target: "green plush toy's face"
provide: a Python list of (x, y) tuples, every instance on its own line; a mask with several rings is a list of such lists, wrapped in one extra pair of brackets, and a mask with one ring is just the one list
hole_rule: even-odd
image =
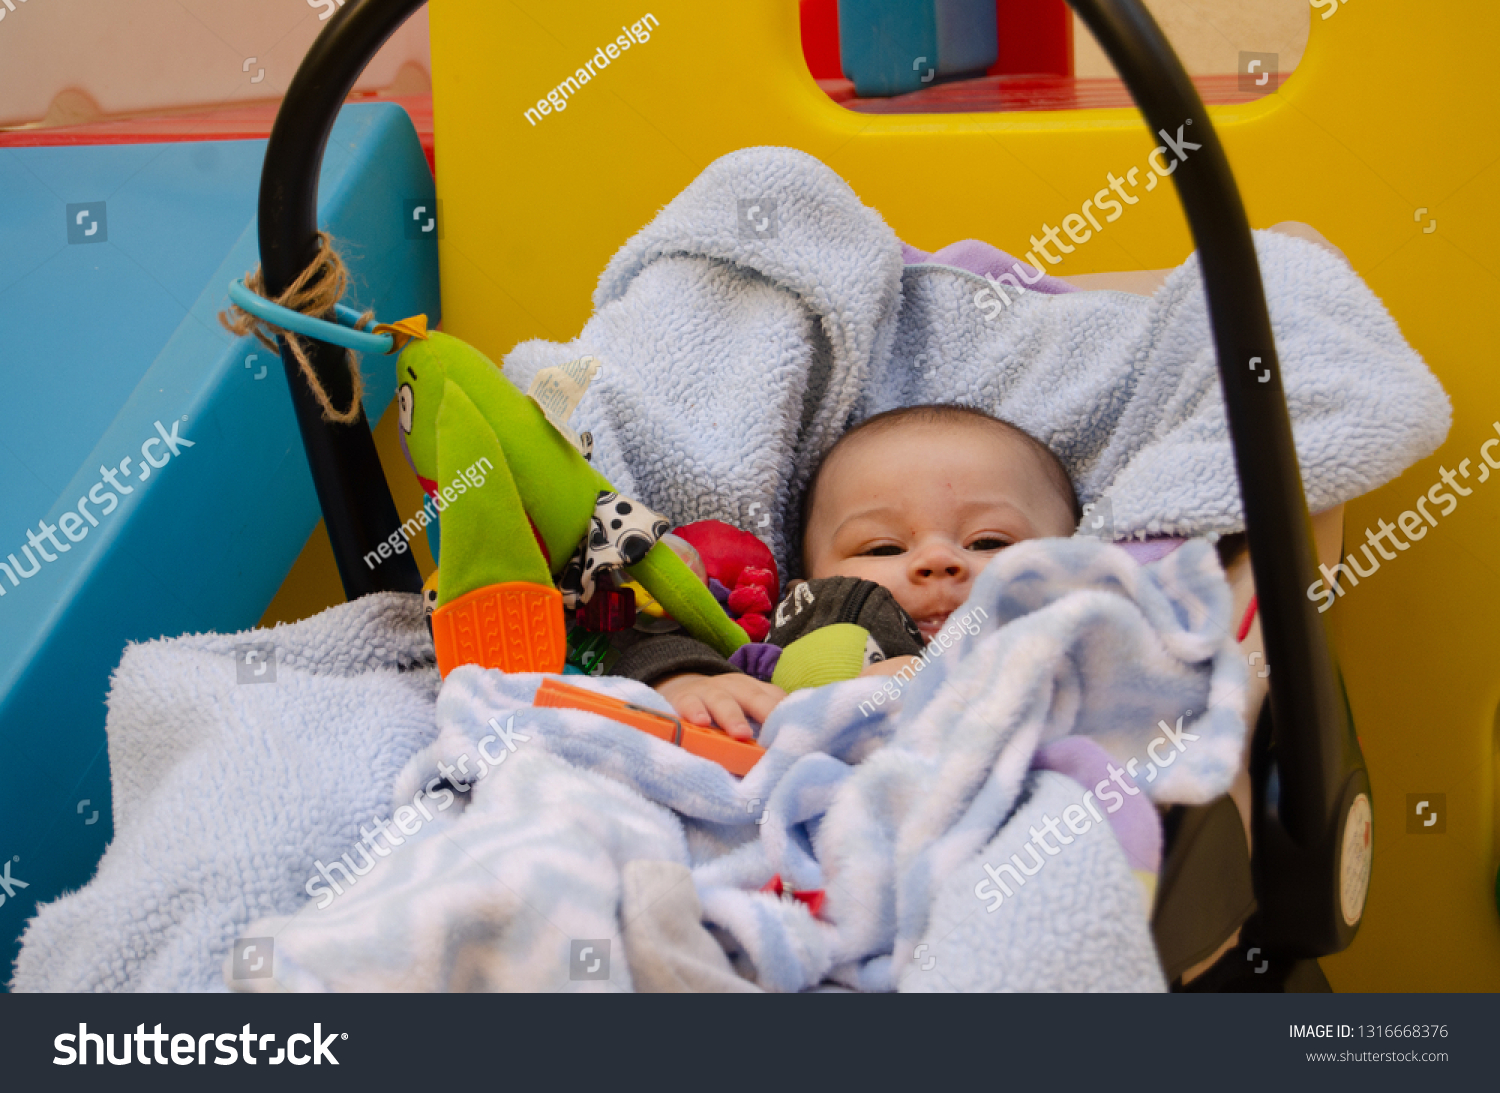
[(419, 478), (431, 481), (437, 478), (436, 420), (446, 374), (435, 340), (443, 335), (434, 333), (427, 341), (412, 340), (398, 357), (397, 370), (399, 418), (402, 440), (409, 460)]
[(455, 337), (434, 331), (424, 340), (413, 340), (401, 351), (396, 368), (401, 434), (409, 459), (419, 477), (430, 481), (437, 476), (437, 418), (448, 380), (470, 395), (504, 443), (531, 444), (550, 429), (533, 402), (503, 375), (502, 369), (472, 346)]

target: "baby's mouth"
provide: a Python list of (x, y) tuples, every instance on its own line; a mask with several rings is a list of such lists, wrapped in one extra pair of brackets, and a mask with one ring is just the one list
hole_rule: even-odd
[(925, 641), (931, 642), (947, 623), (951, 613), (945, 613), (916, 620), (917, 626)]

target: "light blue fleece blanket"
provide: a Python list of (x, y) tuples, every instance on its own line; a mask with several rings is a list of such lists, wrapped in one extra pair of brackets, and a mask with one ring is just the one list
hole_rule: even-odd
[[(1243, 517), (1196, 255), (1191, 256), (1150, 299), (1120, 292), (1024, 293), (1001, 309), (984, 278), (932, 263), (905, 266), (898, 236), (833, 171), (803, 151), (750, 147), (717, 160), (615, 254), (595, 290), (595, 314), (572, 343), (523, 342), (504, 359), (506, 371), (524, 390), (538, 370), (591, 352), (605, 365), (573, 421), (593, 433), (597, 463), (614, 484), (679, 523), (714, 517), (762, 531), (784, 567), (797, 536), (798, 500), (816, 460), (850, 425), (876, 411), (919, 402), (960, 401), (980, 406), (1034, 433), (1064, 459), (1085, 505), (1108, 500), (1116, 538), (1242, 531)], [(1255, 236), (1308, 503), (1315, 512), (1369, 492), (1437, 448), (1452, 421), (1448, 397), (1371, 290), (1333, 254), (1300, 239), (1258, 231)], [(754, 224), (743, 217), (751, 205), (762, 209)]]
[[(21, 991), (224, 991), (221, 962), (246, 923), (263, 915), (292, 912), (307, 901), (304, 883), (316, 859), (359, 838), (359, 826), (387, 806), (391, 785), (406, 763), (435, 736), (433, 710), (439, 682), (419, 597), (384, 593), (337, 606), (299, 623), (232, 635), (189, 635), (128, 646), (111, 680), (107, 722), (115, 833), (89, 885), (40, 907), (23, 935), (12, 988)], [(241, 673), (247, 643), (259, 646), (262, 676)]]

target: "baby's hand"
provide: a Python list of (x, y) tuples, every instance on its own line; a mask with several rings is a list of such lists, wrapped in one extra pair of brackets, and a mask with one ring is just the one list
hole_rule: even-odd
[(904, 655), (876, 662), (863, 669), (860, 673), (861, 677), (868, 676), (895, 676), (910, 666), (915, 673), (915, 665), (919, 658), (912, 655)]
[(786, 692), (775, 686), (738, 672), (714, 676), (686, 673), (670, 677), (655, 684), (654, 688), (671, 704), (679, 717), (693, 724), (706, 727), (716, 724), (733, 738), (743, 740), (754, 739), (746, 714), (763, 724), (777, 704), (786, 697)]

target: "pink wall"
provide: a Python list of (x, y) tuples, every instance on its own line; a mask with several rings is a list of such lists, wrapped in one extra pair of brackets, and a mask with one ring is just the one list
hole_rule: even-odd
[[(1145, 4), (1166, 34), (1190, 75), (1217, 75), (1237, 72), (1240, 51), (1279, 54), (1278, 72), (1285, 74), (1295, 69), (1307, 45), (1313, 11), (1307, 0), (1145, 0)], [(1075, 18), (1075, 73), (1081, 77), (1114, 76), (1116, 72), (1083, 23)]]
[[(300, 60), (325, 23), (319, 15), (331, 10), (334, 0), (11, 0), (13, 11), (0, 1), (0, 127), (41, 122), (52, 111), (51, 121), (84, 120), (95, 107), (106, 116), (281, 98)], [(356, 89), (379, 90), (390, 87), (405, 65), (402, 85), (424, 91), (430, 69), (427, 14), (424, 7), (391, 39), (366, 70)]]

